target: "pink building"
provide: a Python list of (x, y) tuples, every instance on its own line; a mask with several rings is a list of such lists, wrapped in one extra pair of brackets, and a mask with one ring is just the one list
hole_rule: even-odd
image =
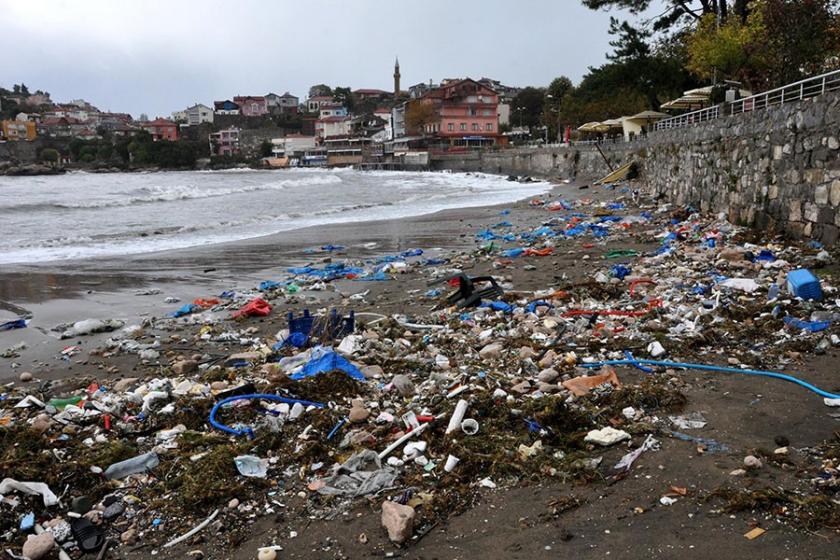
[(141, 127), (151, 134), (153, 141), (165, 140), (170, 141), (178, 141), (178, 126), (175, 122), (165, 119), (159, 118), (152, 121), (142, 123)]
[(241, 110), (241, 114), (245, 116), (261, 116), (269, 113), (266, 97), (262, 96), (235, 96), (232, 101), (239, 106)]
[(211, 155), (220, 156), (234, 156), (240, 154), (240, 129), (236, 127), (230, 127), (210, 134), (209, 139)]
[(498, 135), (498, 110), (499, 100), (498, 95), (494, 90), (471, 79), (466, 79), (453, 81), (427, 92), (415, 102), (434, 105), (434, 118), (424, 126), (424, 133), (436, 135), (454, 145), (472, 141), (481, 144), (493, 144)]

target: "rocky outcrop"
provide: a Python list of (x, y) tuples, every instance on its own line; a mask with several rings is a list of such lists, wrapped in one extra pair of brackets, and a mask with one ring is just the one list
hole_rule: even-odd
[(16, 165), (9, 162), (2, 162), (0, 165), (0, 175), (15, 176), (57, 175), (67, 172), (62, 168), (42, 164), (33, 163), (29, 164), (22, 164)]

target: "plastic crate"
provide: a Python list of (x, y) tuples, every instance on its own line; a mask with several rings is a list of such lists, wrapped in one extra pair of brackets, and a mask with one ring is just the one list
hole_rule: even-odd
[(798, 269), (787, 274), (787, 287), (789, 292), (796, 297), (806, 300), (822, 300), (823, 295), (819, 279), (809, 270), (805, 269)]

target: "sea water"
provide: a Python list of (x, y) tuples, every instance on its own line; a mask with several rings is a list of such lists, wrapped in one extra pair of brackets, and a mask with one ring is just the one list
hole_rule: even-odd
[(0, 177), (0, 263), (31, 263), (147, 253), (241, 240), (317, 225), (410, 217), (447, 209), (502, 204), (547, 192), (549, 183), (520, 183), (507, 181), (504, 177), (482, 174), (359, 171), (348, 169), (291, 169), (266, 171), (252, 170), (110, 173), (75, 172), (56, 176)]

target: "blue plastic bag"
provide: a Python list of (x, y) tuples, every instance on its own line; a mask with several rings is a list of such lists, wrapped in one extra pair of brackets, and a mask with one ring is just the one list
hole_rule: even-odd
[(510, 313), (514, 310), (514, 306), (505, 302), (501, 301), (495, 301), (491, 302), (483, 302), (479, 307), (492, 309), (496, 311), (502, 311), (506, 313)]
[(173, 312), (167, 314), (166, 316), (172, 318), (178, 318), (193, 313), (202, 309), (200, 306), (191, 303), (183, 306), (177, 310)]
[(25, 319), (17, 319), (0, 324), (0, 331), (3, 331), (15, 329), (26, 328), (27, 325)]
[(359, 369), (346, 359), (331, 349), (327, 349), (322, 347), (315, 347), (312, 352), (312, 358), (304, 366), (302, 370), (289, 376), (290, 379), (297, 380), (336, 370), (342, 371), (354, 379), (365, 382), (366, 379)]
[(265, 291), (273, 289), (282, 286), (282, 283), (270, 280), (265, 280), (259, 284), (258, 290)]
[(790, 327), (813, 332), (819, 332), (828, 329), (830, 325), (830, 321), (806, 321), (787, 316), (783, 318), (784, 323)]

